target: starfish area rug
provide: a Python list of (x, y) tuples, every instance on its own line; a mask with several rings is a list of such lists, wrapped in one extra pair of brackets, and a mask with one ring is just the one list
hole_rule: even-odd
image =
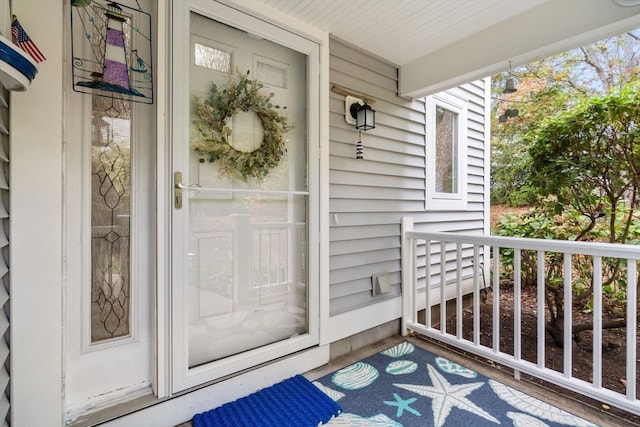
[(593, 427), (597, 425), (481, 375), (467, 368), (435, 355), (408, 342), (404, 342), (316, 380), (314, 384), (340, 405), (343, 413), (326, 424), (332, 426), (401, 427), (418, 426), (452, 427), (473, 426), (557, 427), (562, 426)]

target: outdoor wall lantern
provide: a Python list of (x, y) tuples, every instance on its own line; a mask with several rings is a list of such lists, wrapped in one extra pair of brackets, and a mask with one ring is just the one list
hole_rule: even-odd
[(356, 119), (356, 127), (358, 130), (358, 141), (356, 147), (356, 159), (364, 159), (362, 140), (362, 131), (370, 130), (375, 128), (375, 112), (365, 99), (362, 104), (355, 102), (350, 105), (350, 113), (352, 117)]
[(367, 131), (375, 128), (375, 111), (369, 104), (369, 100), (365, 98), (360, 98), (350, 95), (346, 95), (345, 100), (345, 121), (350, 124), (354, 125), (358, 131), (358, 139), (356, 147), (356, 159), (364, 159), (362, 140), (362, 131)]
[(376, 101), (369, 98), (365, 97), (338, 86), (332, 86), (331, 91), (340, 95), (345, 96), (345, 122), (355, 126), (358, 131), (358, 139), (356, 147), (356, 159), (363, 159), (362, 131), (367, 131), (375, 128), (375, 110), (370, 106)]
[(350, 105), (350, 112), (352, 117), (356, 119), (356, 128), (361, 131), (367, 131), (375, 128), (375, 109), (374, 111), (365, 98), (362, 104), (355, 102)]

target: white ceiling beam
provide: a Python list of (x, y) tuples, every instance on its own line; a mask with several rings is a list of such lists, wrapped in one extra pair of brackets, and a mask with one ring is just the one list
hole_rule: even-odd
[(587, 44), (632, 29), (640, 27), (640, 5), (625, 7), (618, 5), (612, 0), (551, 0), (539, 6), (467, 38), (410, 62), (400, 67), (399, 76), (399, 91), (401, 96), (417, 98), (442, 91), (508, 69), (510, 60), (514, 67), (521, 65)]

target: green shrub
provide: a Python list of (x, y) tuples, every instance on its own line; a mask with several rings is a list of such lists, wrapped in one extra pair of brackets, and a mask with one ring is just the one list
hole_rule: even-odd
[[(594, 220), (574, 210), (569, 209), (561, 214), (552, 214), (551, 205), (542, 205), (520, 214), (507, 213), (501, 217), (497, 223), (493, 234), (508, 237), (567, 240), (597, 241), (604, 242), (613, 241), (609, 233), (611, 216), (615, 215), (614, 222), (615, 240), (624, 234), (629, 244), (637, 244), (640, 240), (640, 221), (629, 217), (634, 213), (623, 205), (617, 207), (614, 215), (611, 209), (606, 209)], [(603, 281), (603, 300), (605, 311), (614, 316), (624, 315), (624, 305), (626, 301), (626, 261), (615, 258), (604, 257), (602, 261)], [(572, 258), (572, 284), (574, 301), (587, 311), (592, 309), (591, 289), (593, 280), (593, 262), (591, 257), (575, 254)], [(545, 286), (553, 300), (560, 298), (564, 281), (563, 262), (563, 253), (545, 252)], [(521, 251), (521, 282), (523, 287), (537, 287), (537, 251)], [(510, 248), (501, 248), (501, 279), (514, 280), (514, 250)]]

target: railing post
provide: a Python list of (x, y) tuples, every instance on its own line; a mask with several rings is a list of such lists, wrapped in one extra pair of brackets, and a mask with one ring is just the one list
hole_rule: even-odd
[(539, 250), (537, 253), (537, 311), (538, 315), (537, 320), (537, 360), (538, 368), (543, 369), (545, 366), (545, 334), (546, 330), (545, 319), (545, 285), (546, 281), (545, 274), (545, 252)]
[[(456, 336), (458, 339), (462, 339), (463, 333), (463, 325), (462, 278), (463, 271), (462, 266), (463, 261), (462, 254), (462, 243), (456, 243), (456, 253), (455, 257), (456, 263), (456, 293), (455, 297), (456, 301)], [(446, 281), (445, 279), (446, 275), (446, 272), (441, 275), (441, 285), (444, 289)], [(443, 329), (446, 330), (446, 318), (444, 323), (442, 322)], [(442, 306), (446, 306), (446, 303)]]
[(592, 385), (599, 390), (602, 386), (602, 327), (603, 302), (602, 298), (603, 292), (602, 256), (593, 256), (593, 283), (592, 287), (593, 291), (593, 339), (593, 378)]
[(633, 259), (627, 259), (628, 270), (627, 279), (627, 323), (626, 327), (627, 339), (627, 362), (626, 369), (627, 387), (626, 394), (628, 400), (635, 402), (636, 398), (636, 381), (637, 371), (636, 367), (637, 353), (637, 337), (636, 339), (637, 315), (637, 261)]
[(495, 353), (499, 352), (500, 346), (500, 323), (501, 321), (500, 312), (500, 250), (499, 246), (493, 246), (493, 282), (492, 286), (493, 304), (493, 325), (492, 329), (493, 335), (493, 340), (492, 347)]
[(481, 315), (480, 308), (480, 295), (481, 291), (480, 284), (480, 270), (479, 249), (479, 245), (474, 245), (473, 248), (473, 311), (474, 315), (473, 324), (473, 341), (475, 345), (480, 345), (480, 319)]
[[(520, 249), (515, 249), (514, 254), (514, 291), (513, 295), (514, 305), (513, 309), (514, 323), (514, 331), (513, 335), (514, 349), (514, 358), (516, 362), (521, 362), (521, 329), (522, 325), (521, 320), (522, 319), (521, 312), (522, 303), (521, 298), (521, 280), (522, 254)], [(521, 375), (521, 371), (517, 367), (514, 371), (514, 378), (520, 381)]]
[(402, 217), (401, 232), (402, 236), (401, 247), (402, 288), (402, 305), (401, 328), (401, 334), (405, 337), (408, 333), (407, 322), (415, 322), (415, 305), (414, 301), (415, 297), (415, 245), (414, 241), (406, 236), (406, 232), (413, 229), (413, 217)]
[(572, 337), (573, 313), (573, 290), (572, 279), (573, 275), (572, 258), (572, 254), (565, 252), (564, 255), (564, 266), (563, 270), (564, 280), (564, 301), (563, 340), (564, 344), (563, 359), (564, 374), (566, 378), (571, 378), (573, 375), (572, 363), (573, 365), (572, 348)]

